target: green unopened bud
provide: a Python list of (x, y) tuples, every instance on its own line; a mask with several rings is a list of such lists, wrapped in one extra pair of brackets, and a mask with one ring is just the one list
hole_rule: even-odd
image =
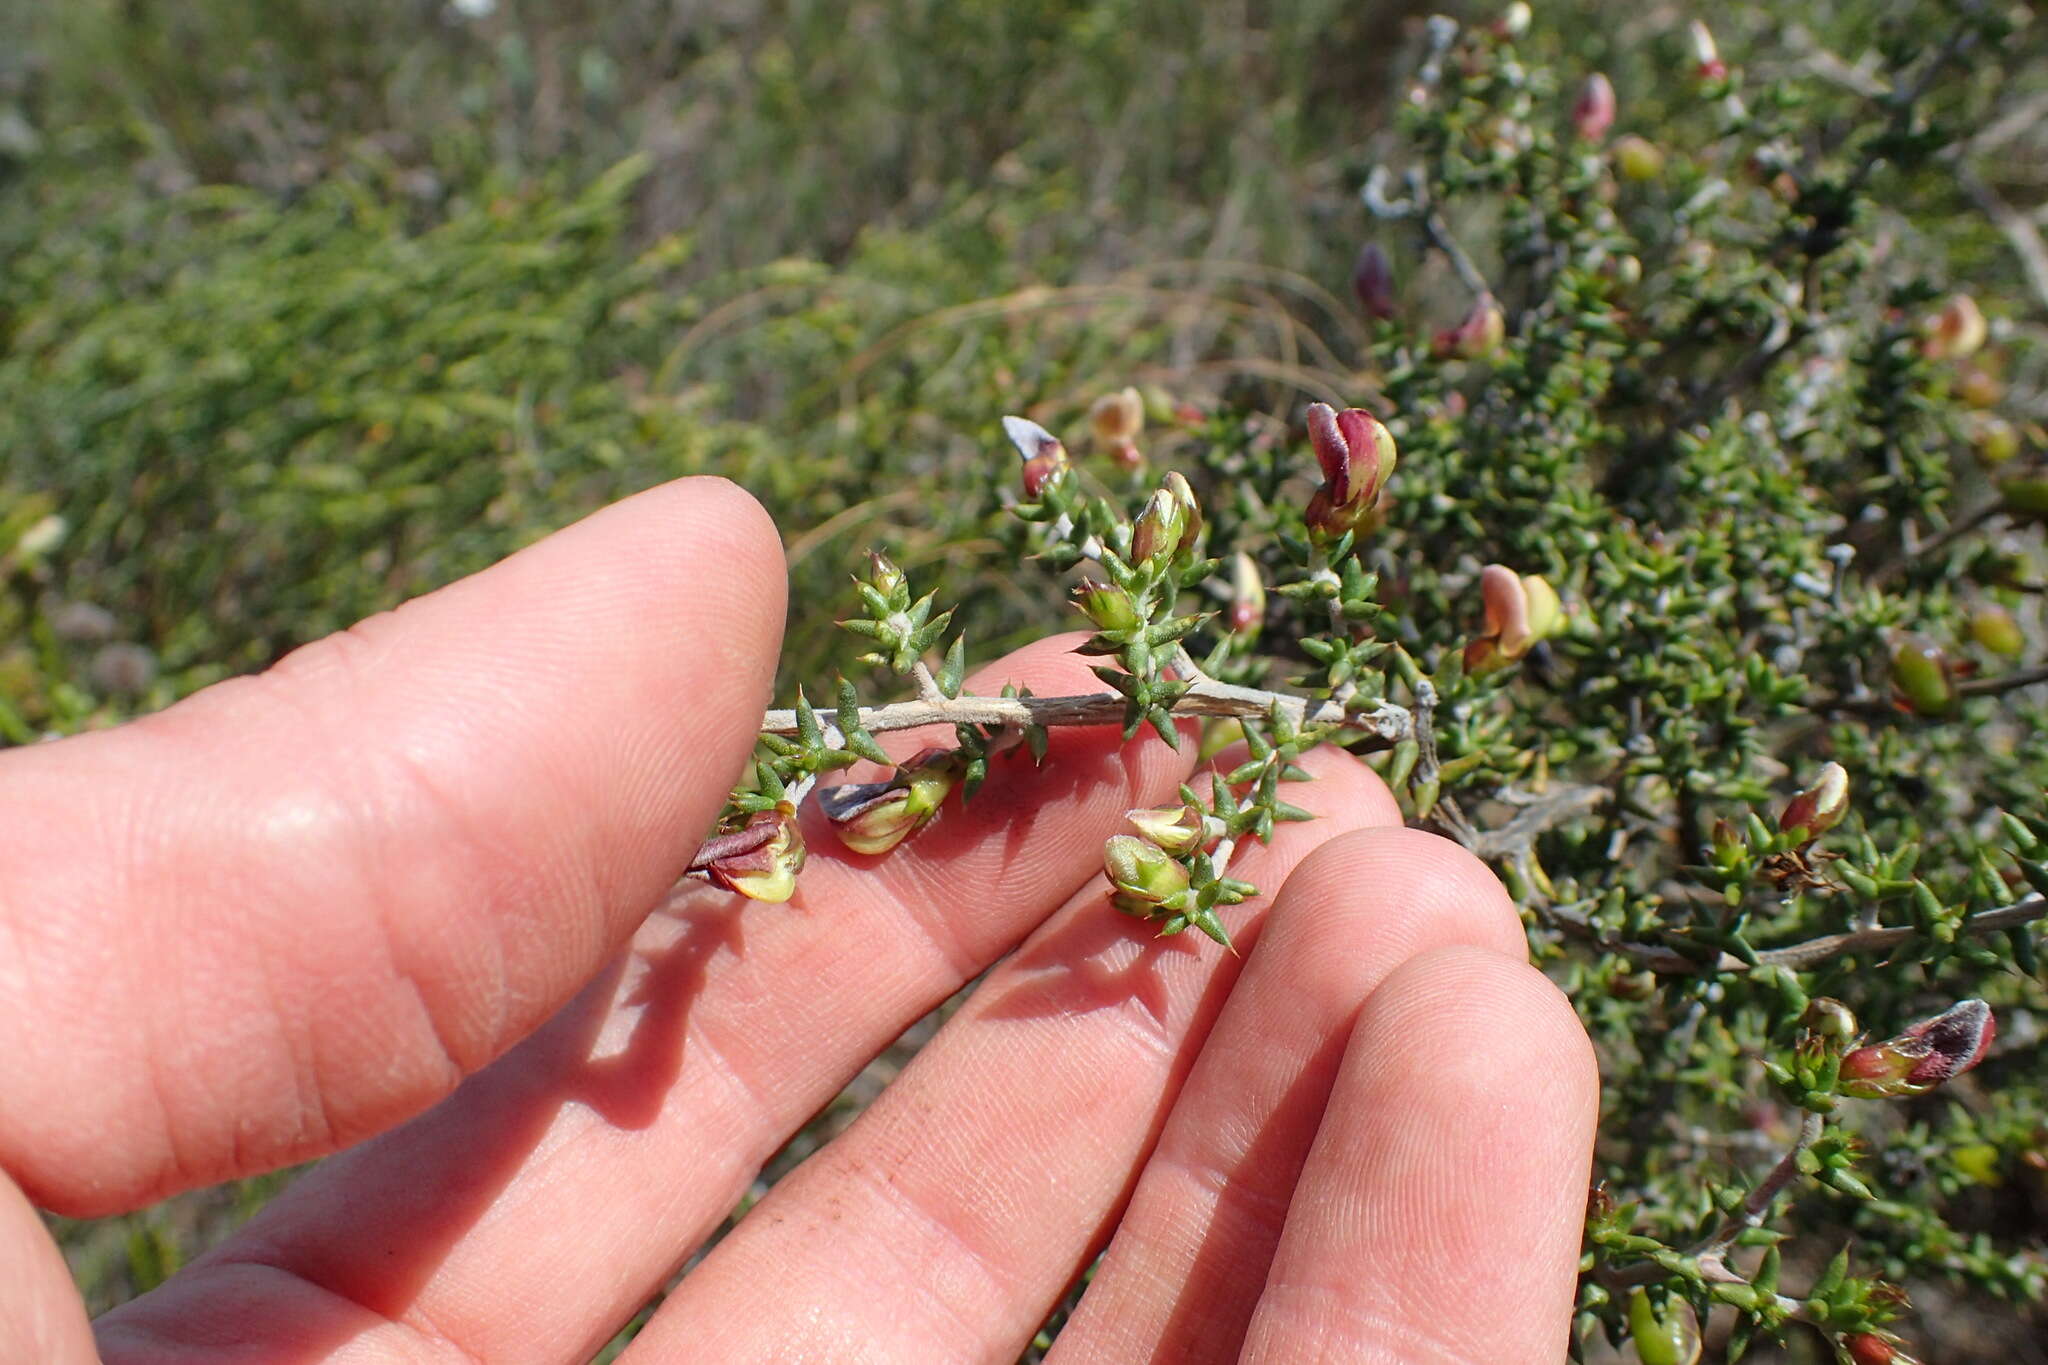
[(1970, 630), (1973, 639), (1987, 651), (2008, 658), (2017, 658), (2025, 649), (2024, 633), (2012, 613), (2002, 606), (1992, 603), (1982, 603), (1973, 610), (1970, 619)]
[(1817, 1036), (1837, 1042), (1846, 1042), (1857, 1035), (1858, 1025), (1855, 1015), (1844, 1003), (1830, 997), (1816, 997), (1810, 1001), (1801, 1019), (1802, 1025)]
[(806, 860), (806, 851), (797, 822), (794, 807), (783, 801), (772, 810), (756, 813), (743, 829), (713, 837), (700, 848), (689, 869), (718, 886), (756, 900), (778, 903), (791, 899), (798, 874)]
[(1984, 413), (1972, 414), (1968, 427), (1971, 441), (1979, 459), (1988, 465), (1995, 466), (2005, 464), (2017, 456), (2021, 448), (2021, 437), (2014, 425), (2002, 418)]
[(1657, 145), (1638, 135), (1630, 134), (1616, 140), (1611, 149), (1616, 169), (1624, 179), (1638, 183), (1654, 180), (1663, 174), (1666, 162), (1665, 154)]
[(907, 580), (903, 572), (886, 557), (877, 552), (870, 551), (868, 556), (870, 564), (868, 583), (886, 597), (895, 598), (899, 593), (907, 592)]
[(1780, 815), (1779, 829), (1787, 833), (1803, 829), (1803, 842), (1810, 842), (1838, 824), (1849, 808), (1849, 780), (1845, 769), (1838, 763), (1831, 762), (1824, 766), (1814, 784), (1790, 800)]
[(1921, 637), (1907, 636), (1894, 647), (1891, 663), (1892, 680), (1902, 701), (1916, 714), (1932, 717), (1945, 715), (1954, 709), (1959, 697), (1949, 659), (1939, 647)]
[(1123, 631), (1135, 628), (1141, 621), (1131, 596), (1123, 589), (1092, 579), (1084, 579), (1073, 588), (1073, 598), (1076, 605), (1100, 631)]
[(1134, 809), (1126, 813), (1127, 820), (1141, 835), (1170, 856), (1181, 857), (1197, 851), (1205, 841), (1205, 821), (1201, 812), (1191, 805), (1182, 804), (1174, 807)]
[(1983, 999), (1965, 1000), (1939, 1015), (1915, 1024), (1896, 1037), (1851, 1051), (1841, 1059), (1839, 1089), (1842, 1094), (1863, 1099), (1892, 1098), (1922, 1094), (1975, 1067), (1985, 1055), (1996, 1034), (1995, 1016)]
[(1703, 1346), (1696, 1313), (1687, 1301), (1675, 1297), (1668, 1299), (1661, 1313), (1647, 1290), (1639, 1287), (1631, 1297), (1628, 1314), (1630, 1333), (1638, 1359), (1644, 1365), (1697, 1365)]
[(1115, 835), (1106, 840), (1103, 851), (1105, 872), (1116, 892), (1129, 901), (1161, 907), (1189, 889), (1190, 881), (1188, 870), (1157, 845), (1146, 839), (1130, 835)]
[(1140, 563), (1168, 558), (1191, 549), (1201, 529), (1200, 509), (1189, 484), (1178, 471), (1170, 471), (1148, 500), (1133, 527), (1131, 558)]
[(2048, 474), (2036, 473), (2002, 479), (1998, 485), (2003, 501), (2005, 511), (2017, 517), (2036, 520), (2048, 520)]
[(1563, 606), (1555, 590), (1540, 575), (1520, 575), (1502, 565), (1488, 565), (1481, 572), (1480, 585), (1486, 632), (1466, 645), (1464, 660), (1467, 671), (1477, 674), (1503, 667), (1524, 657), (1536, 643), (1557, 633), (1564, 624)]

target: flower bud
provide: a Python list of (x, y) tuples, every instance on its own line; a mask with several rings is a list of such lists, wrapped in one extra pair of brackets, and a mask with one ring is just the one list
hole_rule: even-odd
[(1906, 636), (1895, 645), (1891, 663), (1892, 680), (1901, 699), (1910, 710), (1922, 716), (1942, 716), (1953, 710), (1959, 698), (1951, 664), (1943, 650), (1923, 637)]
[(1205, 841), (1205, 823), (1202, 813), (1190, 804), (1169, 807), (1137, 809), (1126, 812), (1127, 821), (1146, 839), (1170, 856), (1180, 857), (1197, 851)]
[(1710, 30), (1704, 22), (1696, 19), (1689, 22), (1688, 33), (1694, 55), (1696, 76), (1703, 81), (1719, 80), (1727, 75), (1727, 69), (1718, 52), (1718, 46)]
[(1129, 835), (1114, 835), (1105, 842), (1103, 853), (1105, 871), (1116, 892), (1128, 901), (1147, 906), (1160, 906), (1187, 890), (1190, 883), (1188, 871), (1160, 847), (1140, 837)]
[(2025, 637), (2017, 621), (2008, 609), (1993, 603), (1982, 603), (1973, 610), (1970, 620), (1971, 635), (1978, 644), (1989, 652), (2008, 658), (2016, 658), (2024, 651)]
[(1979, 1064), (1996, 1034), (1995, 1018), (1983, 999), (1962, 1001), (1941, 1014), (1915, 1024), (1896, 1037), (1851, 1051), (1841, 1059), (1839, 1091), (1846, 1096), (1869, 1099), (1921, 1095)]
[(1129, 594), (1122, 589), (1093, 579), (1084, 579), (1073, 588), (1074, 603), (1100, 631), (1129, 631), (1142, 623)]
[(1988, 324), (1973, 296), (1965, 292), (1952, 295), (1923, 324), (1923, 351), (1931, 359), (1968, 357), (1981, 348), (1988, 336)]
[(137, 643), (117, 641), (103, 645), (94, 653), (87, 670), (93, 684), (100, 692), (112, 695), (141, 696), (155, 681), (160, 670), (157, 656), (148, 648)]
[(1591, 142), (1599, 142), (1614, 124), (1617, 108), (1615, 92), (1609, 79), (1602, 73), (1596, 72), (1587, 79), (1574, 102), (1571, 116), (1574, 130), (1581, 139)]
[(1999, 417), (1983, 413), (1972, 414), (1968, 426), (1969, 436), (1979, 458), (1983, 463), (1994, 466), (2003, 464), (2018, 456), (2022, 439), (2013, 424)]
[(1135, 443), (1136, 436), (1142, 431), (1145, 418), (1145, 400), (1135, 387), (1126, 387), (1119, 391), (1101, 396), (1090, 406), (1089, 417), (1092, 433), (1098, 445), (1112, 453), (1126, 468), (1136, 468), (1142, 461), (1142, 455)]
[(878, 552), (868, 551), (869, 567), (868, 583), (885, 597), (893, 597), (907, 588), (907, 580), (903, 572), (886, 557)]
[(1004, 428), (1023, 459), (1023, 488), (1026, 498), (1037, 499), (1048, 485), (1066, 472), (1070, 463), (1065, 447), (1057, 438), (1036, 423), (1017, 416), (1005, 416), (1002, 420)]
[(1477, 299), (1464, 319), (1457, 326), (1435, 334), (1433, 346), (1436, 356), (1478, 360), (1492, 354), (1505, 339), (1505, 317), (1497, 302), (1488, 294)]
[(1337, 536), (1368, 523), (1397, 461), (1397, 450), (1390, 432), (1367, 411), (1355, 407), (1340, 412), (1326, 403), (1312, 403), (1305, 414), (1311, 442), (1325, 481), (1312, 498), (1305, 515), (1311, 530)]
[(2000, 480), (1998, 486), (2003, 502), (2003, 510), (2014, 516), (2027, 519), (2048, 520), (2048, 474), (2038, 472)]
[(1383, 249), (1376, 243), (1368, 243), (1360, 251), (1356, 259), (1350, 281), (1353, 292), (1367, 316), (1379, 319), (1391, 318), (1396, 312), (1393, 278), (1390, 263)]
[(1954, 393), (1968, 407), (1980, 410), (1992, 408), (2005, 396), (2005, 385), (1995, 373), (1979, 365), (1971, 365), (1962, 369), (1955, 380)]
[(1817, 997), (1811, 1000), (1800, 1021), (1811, 1032), (1821, 1037), (1844, 1043), (1854, 1037), (1858, 1031), (1857, 1021), (1852, 1011), (1840, 1001), (1829, 997)]
[(885, 782), (836, 787), (819, 791), (820, 806), (835, 826), (842, 843), (856, 853), (871, 855), (886, 853), (933, 817), (960, 776), (960, 759), (954, 751), (930, 747), (898, 767), (894, 776)]
[(1493, 23), (1493, 31), (1497, 36), (1508, 39), (1519, 38), (1528, 31), (1533, 17), (1532, 7), (1524, 0), (1513, 0)]
[(1547, 580), (1537, 575), (1520, 575), (1502, 565), (1488, 565), (1481, 572), (1480, 585), (1486, 632), (1468, 644), (1463, 658), (1468, 673), (1489, 672), (1523, 658), (1537, 642), (1556, 634), (1563, 627), (1564, 615), (1561, 601)]
[(1630, 134), (1619, 139), (1612, 145), (1612, 154), (1616, 168), (1624, 179), (1638, 183), (1654, 180), (1664, 172), (1666, 156), (1657, 145), (1638, 135)]
[(1133, 560), (1143, 563), (1170, 557), (1192, 549), (1202, 525), (1199, 505), (1185, 477), (1177, 471), (1170, 471), (1145, 505), (1133, 527), (1131, 547)]
[(1703, 1344), (1695, 1311), (1686, 1300), (1675, 1297), (1668, 1299), (1661, 1314), (1646, 1289), (1637, 1288), (1631, 1298), (1628, 1313), (1630, 1335), (1639, 1361), (1644, 1365), (1694, 1365), (1699, 1360)]
[(770, 811), (756, 812), (744, 828), (709, 839), (699, 850), (689, 870), (702, 873), (713, 884), (756, 900), (779, 903), (789, 900), (795, 888), (796, 876), (806, 862), (806, 853), (793, 806), (783, 801)]
[(1920, 1365), (1917, 1359), (1905, 1353), (1894, 1340), (1885, 1335), (1868, 1332), (1852, 1332), (1841, 1337), (1841, 1344), (1851, 1365)]
[(1240, 550), (1233, 558), (1231, 600), (1225, 614), (1226, 624), (1232, 632), (1240, 634), (1256, 631), (1264, 620), (1267, 602), (1263, 582), (1256, 562), (1249, 553)]
[(1802, 846), (1833, 828), (1849, 809), (1849, 780), (1845, 769), (1839, 763), (1831, 762), (1823, 767), (1814, 785), (1792, 798), (1781, 813), (1779, 827), (1781, 831), (1804, 830)]

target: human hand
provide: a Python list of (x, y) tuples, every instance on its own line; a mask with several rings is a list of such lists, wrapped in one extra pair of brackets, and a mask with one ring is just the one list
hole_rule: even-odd
[[(108, 1362), (585, 1361), (715, 1228), (771, 1154), (900, 1031), (1011, 949), (908, 1069), (845, 1133), (776, 1187), (668, 1297), (625, 1360), (1012, 1360), (1105, 1238), (1115, 1238), (1054, 1359), (1532, 1361), (1560, 1357), (1571, 1304), (1597, 1084), (1588, 1045), (1563, 998), (1526, 963), (1517, 913), (1485, 867), (1449, 843), (1402, 829), (1393, 800), (1362, 763), (1326, 750), (1292, 799), (1323, 816), (1244, 852), (1232, 871), (1278, 893), (1232, 912), (1242, 960), (1192, 936), (1162, 941), (1104, 907), (1099, 848), (1127, 808), (1168, 801), (1192, 757), (1097, 730), (1059, 730), (1042, 769), (1011, 753), (979, 794), (884, 859), (859, 858), (808, 822), (811, 862), (789, 906), (754, 905), (701, 886), (669, 894), (753, 742), (784, 616), (780, 554), (765, 515), (729, 484), (693, 479), (632, 498), (467, 581), (133, 725), (0, 757), (0, 1360), (93, 1361), (95, 1334), (30, 1203), (87, 1217), (333, 1152), (226, 1244), (97, 1325)], [(1048, 640), (991, 667), (978, 685), (1086, 686), (1071, 640)]]

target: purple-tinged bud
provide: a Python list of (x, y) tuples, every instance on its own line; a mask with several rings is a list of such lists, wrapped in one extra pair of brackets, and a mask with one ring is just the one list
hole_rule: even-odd
[(1630, 1337), (1641, 1365), (1697, 1365), (1703, 1346), (1696, 1313), (1685, 1299), (1674, 1297), (1667, 1299), (1661, 1314), (1646, 1289), (1638, 1288), (1631, 1297), (1628, 1312)]
[(94, 603), (83, 601), (70, 601), (57, 606), (48, 617), (51, 630), (60, 639), (77, 642), (98, 643), (112, 639), (119, 631), (119, 621), (112, 612)]
[(1066, 472), (1070, 464), (1069, 457), (1063, 444), (1042, 426), (1019, 416), (1005, 416), (1002, 420), (1005, 431), (1023, 458), (1022, 482), (1025, 497), (1036, 500), (1048, 485)]
[(1172, 807), (1136, 809), (1127, 812), (1126, 819), (1142, 836), (1170, 856), (1179, 857), (1196, 852), (1206, 841), (1205, 821), (1201, 812), (1191, 805), (1184, 804)]
[(820, 807), (835, 826), (842, 843), (857, 854), (876, 855), (890, 851), (934, 816), (961, 775), (961, 762), (955, 750), (927, 748), (899, 767), (888, 781), (820, 789), (818, 796)]
[(1662, 174), (1666, 163), (1665, 154), (1656, 144), (1638, 135), (1631, 134), (1618, 139), (1613, 145), (1611, 151), (1616, 168), (1624, 179), (1639, 183), (1656, 179)]
[(1130, 595), (1122, 589), (1093, 579), (1084, 579), (1073, 588), (1074, 603), (1100, 631), (1120, 631), (1133, 629), (1142, 623)]
[(1371, 525), (1382, 492), (1397, 463), (1397, 447), (1388, 429), (1364, 409), (1350, 408), (1340, 412), (1324, 402), (1310, 404), (1306, 417), (1311, 442), (1325, 481), (1313, 496), (1304, 516), (1311, 531), (1335, 536)]
[(1970, 630), (1973, 638), (1982, 648), (2001, 657), (2016, 658), (2025, 650), (2025, 636), (2017, 620), (2009, 610), (1994, 603), (1982, 603), (1973, 610), (1970, 620)]
[(1852, 1332), (1841, 1337), (1841, 1345), (1851, 1365), (1921, 1365), (1917, 1359), (1909, 1355), (1890, 1336), (1869, 1332)]
[(1689, 22), (1688, 31), (1695, 62), (1696, 76), (1703, 81), (1719, 80), (1727, 75), (1727, 69), (1718, 51), (1718, 46), (1710, 30), (1704, 22), (1696, 19)]
[(1540, 575), (1520, 575), (1502, 565), (1488, 565), (1481, 571), (1480, 588), (1486, 631), (1468, 644), (1463, 655), (1466, 671), (1476, 674), (1502, 668), (1524, 657), (1536, 643), (1557, 633), (1564, 624), (1563, 606), (1555, 590)]
[(1811, 1000), (1801, 1019), (1801, 1023), (1811, 1032), (1820, 1037), (1838, 1042), (1846, 1042), (1857, 1035), (1858, 1024), (1853, 1012), (1841, 1001), (1828, 997), (1816, 997)]
[(94, 686), (103, 693), (115, 695), (140, 696), (155, 682), (159, 671), (158, 657), (147, 647), (131, 642), (113, 642), (101, 646), (92, 657), (87, 670)]
[(1596, 72), (1587, 79), (1574, 102), (1571, 116), (1574, 129), (1580, 139), (1591, 142), (1602, 140), (1615, 121), (1617, 106), (1616, 95), (1611, 83), (1604, 73)]
[(1103, 851), (1105, 872), (1116, 892), (1125, 903), (1119, 908), (1129, 908), (1128, 902), (1154, 907), (1162, 906), (1189, 890), (1190, 879), (1187, 869), (1158, 846), (1145, 839), (1130, 835), (1115, 835), (1106, 840)]
[(1802, 847), (1838, 824), (1849, 808), (1849, 780), (1845, 769), (1839, 763), (1831, 762), (1824, 766), (1814, 784), (1791, 799), (1780, 814), (1779, 829), (1784, 832), (1803, 830)]
[(796, 876), (806, 862), (806, 853), (793, 806), (783, 801), (770, 811), (757, 812), (743, 829), (716, 836), (701, 846), (689, 870), (702, 875), (713, 884), (756, 900), (778, 903), (789, 900), (795, 888)]
[(1982, 1060), (1996, 1034), (1995, 1017), (1983, 999), (1963, 1000), (1941, 1014), (1915, 1024), (1890, 1040), (1852, 1050), (1842, 1058), (1839, 1091), (1854, 1098), (1875, 1099), (1920, 1095), (1975, 1067)]
[(1353, 292), (1365, 313), (1373, 318), (1384, 319), (1393, 317), (1397, 311), (1392, 270), (1387, 255), (1377, 243), (1368, 243), (1360, 251), (1356, 259), (1350, 281)]
[(1923, 325), (1923, 351), (1931, 359), (1968, 357), (1981, 348), (1988, 337), (1988, 324), (1973, 296), (1966, 293), (1957, 293), (1949, 297), (1938, 311), (1929, 317)]
[(1951, 662), (1941, 648), (1923, 637), (1905, 635), (1895, 645), (1891, 661), (1892, 680), (1901, 702), (1914, 713), (1930, 717), (1945, 716), (1955, 708), (1959, 696)]
[(1489, 294), (1477, 299), (1464, 319), (1456, 326), (1436, 334), (1432, 345), (1436, 356), (1464, 359), (1479, 359), (1490, 355), (1500, 347), (1506, 336), (1505, 317), (1499, 305)]
[(1267, 603), (1265, 588), (1256, 562), (1248, 552), (1238, 551), (1232, 562), (1231, 600), (1225, 612), (1225, 622), (1230, 631), (1239, 635), (1255, 631), (1263, 624)]

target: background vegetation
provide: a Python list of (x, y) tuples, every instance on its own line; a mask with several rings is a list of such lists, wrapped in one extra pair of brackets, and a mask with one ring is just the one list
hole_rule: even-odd
[[(1917, 718), (1890, 706), (1889, 659), (1907, 631), (1990, 677), (2041, 659), (2039, 532), (1997, 508), (1996, 478), (2040, 458), (2043, 146), (2048, 80), (2037, 23), (1989, 4), (1742, 6), (1710, 16), (1748, 107), (1740, 121), (1702, 84), (1677, 6), (1546, 4), (1525, 37), (1456, 63), (1434, 112), (1398, 115), (1429, 42), (1419, 6), (1351, 3), (519, 0), (473, 16), (433, 0), (1, 1), (0, 87), (0, 734), (11, 742), (118, 721), (473, 569), (607, 501), (681, 472), (726, 472), (762, 496), (784, 526), (796, 601), (838, 600), (861, 550), (882, 547), (972, 624), (978, 651), (1063, 623), (1056, 580), (1018, 573), (993, 498), (1015, 469), (995, 419), (1018, 410), (1080, 439), (1088, 401), (1129, 382), (1152, 390), (1154, 469), (1184, 461), (1216, 498), (1239, 476), (1276, 506), (1311, 472), (1297, 433), (1304, 400), (1362, 401), (1394, 418), (1404, 457), (1387, 535), (1372, 553), (1404, 648), (1449, 655), (1477, 620), (1470, 579), (1488, 559), (1553, 575), (1575, 610), (1549, 676), (1478, 690), (1445, 743), (1477, 798), (1558, 770), (1618, 794), (1610, 816), (1552, 832), (1518, 872), (1536, 947), (1576, 998), (1609, 1068), (1602, 1174), (1648, 1236), (1685, 1246), (1789, 1140), (1760, 1068), (1790, 1048), (1804, 995), (1842, 995), (1880, 1032), (1970, 993), (1993, 999), (2006, 1037), (1981, 1076), (1863, 1126), (1874, 1209), (1815, 1184), (1787, 1220), (1786, 1278), (1804, 1285), (1842, 1242), (1933, 1311), (1906, 1325), (1931, 1360), (2036, 1360), (2048, 1133), (2030, 931), (1974, 954), (1939, 926), (2018, 892), (2001, 809), (2042, 816), (2041, 692), (2018, 689)], [(1649, 972), (1620, 941), (1737, 951), (1843, 927), (1839, 897), (1798, 894), (1745, 922), (1694, 909), (1713, 820), (1763, 813), (1829, 757), (1852, 769), (1858, 814), (1840, 848), (1877, 875), (1918, 936), (1891, 970), (1858, 956), (1761, 984), (1738, 972)], [(96, 1308), (144, 1289), (259, 1203), (274, 1181), (61, 1231)], [(1418, 166), (1510, 316), (1511, 348), (1484, 363), (1430, 360), (1428, 339), (1470, 306), (1468, 286), (1410, 222), (1375, 221), (1358, 192), (1379, 163)], [(1565, 120), (1576, 82), (1598, 68), (1620, 91), (1617, 129), (1655, 142), (1668, 164), (1638, 182), (1581, 160)], [(1992, 316), (1992, 345), (1965, 366), (1921, 354), (1920, 318), (1965, 290)], [(783, 690), (859, 667), (859, 642), (810, 615), (792, 619)], [(1397, 316), (1369, 317), (1347, 283), (1368, 239), (1393, 261)], [(821, 1141), (916, 1040), (885, 1058), (763, 1178)], [(2010, 613), (2022, 659), (1990, 650), (1975, 623), (1990, 606)], [(1793, 1331), (1790, 1359), (1826, 1359), (1817, 1335)], [(1644, 854), (1608, 872), (1620, 831)], [(1620, 1296), (1585, 1323), (1619, 1325)]]

